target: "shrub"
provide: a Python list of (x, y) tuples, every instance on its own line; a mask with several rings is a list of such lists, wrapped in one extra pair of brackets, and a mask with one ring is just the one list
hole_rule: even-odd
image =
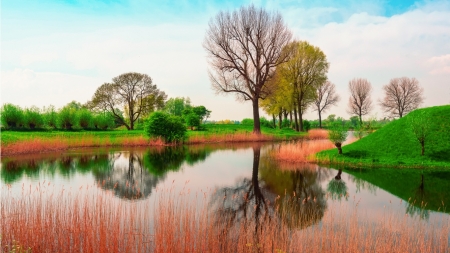
[(249, 118), (246, 118), (242, 120), (241, 123), (243, 125), (252, 125), (254, 124), (254, 120)]
[(346, 140), (348, 133), (346, 128), (342, 126), (343, 125), (338, 123), (336, 124), (332, 124), (332, 125), (328, 132), (328, 137), (329, 139), (338, 149), (339, 154), (342, 154), (342, 143)]
[(66, 106), (62, 108), (58, 114), (58, 118), (57, 122), (59, 127), (67, 130), (71, 130), (74, 127), (78, 125), (76, 114), (76, 109), (72, 107)]
[(51, 128), (56, 128), (57, 126), (58, 114), (55, 109), (55, 107), (51, 105), (47, 108), (44, 107), (44, 112), (42, 116), (43, 117), (44, 125)]
[(18, 106), (13, 105), (8, 103), (9, 104), (4, 104), (1, 109), (1, 121), (2, 125), (7, 127), (10, 128), (19, 127), (21, 123), (23, 117), (23, 113), (22, 109)]
[(93, 117), (92, 112), (87, 109), (82, 109), (78, 111), (77, 110), (77, 114), (78, 122), (81, 128), (86, 129), (90, 128), (93, 124)]
[(201, 120), (200, 116), (195, 113), (192, 112), (192, 113), (187, 114), (183, 116), (187, 126), (191, 128), (192, 131), (194, 127), (198, 129), (200, 126)]
[(152, 113), (146, 121), (144, 129), (146, 133), (150, 136), (163, 138), (166, 143), (176, 142), (181, 141), (186, 138), (186, 129), (182, 121), (181, 117), (177, 116), (173, 116), (166, 113), (157, 111), (157, 112)]
[[(270, 121), (263, 117), (261, 117), (260, 120), (260, 125), (264, 127), (273, 128), (274, 128), (273, 124), (274, 123)], [(252, 121), (253, 123), (253, 120)]]
[(311, 125), (309, 121), (305, 119), (304, 121), (303, 119), (303, 125), (304, 131), (309, 131), (311, 129)]
[(97, 129), (105, 130), (109, 128), (109, 129), (113, 129), (115, 127), (115, 123), (114, 118), (110, 113), (100, 113), (98, 114), (93, 116), (93, 126)]
[(288, 120), (286, 119), (282, 121), (282, 128), (290, 128), (291, 126), (291, 122)]
[(40, 128), (43, 126), (44, 122), (43, 116), (40, 112), (39, 108), (38, 108), (34, 106), (30, 108), (27, 108), (24, 113), (23, 120), (23, 125), (31, 129)]

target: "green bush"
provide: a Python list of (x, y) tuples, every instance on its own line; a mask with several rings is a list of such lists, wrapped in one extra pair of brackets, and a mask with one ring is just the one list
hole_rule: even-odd
[(273, 128), (274, 128), (273, 124), (274, 123), (270, 121), (263, 117), (261, 117), (260, 120), (260, 125), (264, 127)]
[(200, 116), (195, 113), (191, 112), (193, 113), (191, 113), (184, 115), (183, 116), (184, 119), (187, 126), (191, 128), (192, 131), (194, 127), (198, 129), (200, 126), (201, 120)]
[(33, 107), (25, 109), (25, 110), (22, 122), (23, 122), (24, 127), (28, 127), (29, 129), (42, 128), (44, 124), (44, 120), (43, 116), (40, 112), (39, 108), (38, 108), (34, 106)]
[(304, 131), (309, 131), (311, 129), (311, 125), (309, 121), (305, 119), (304, 121), (303, 119), (303, 127)]
[(290, 121), (285, 119), (285, 120), (282, 121), (282, 128), (291, 128), (291, 122)]
[(44, 107), (44, 112), (42, 117), (43, 117), (44, 124), (46, 127), (53, 128), (53, 129), (57, 128), (58, 114), (54, 107), (55, 106), (50, 106), (47, 108)]
[(170, 115), (166, 113), (157, 111), (151, 114), (146, 120), (144, 129), (148, 136), (159, 137), (163, 138), (166, 143), (177, 142), (184, 140), (186, 136), (186, 129), (181, 117), (177, 116)]
[(77, 112), (77, 119), (80, 127), (84, 129), (88, 129), (92, 127), (93, 123), (93, 117), (92, 112), (87, 109), (82, 109), (78, 111)]
[(334, 122), (328, 131), (329, 140), (338, 148), (338, 153), (341, 154), (342, 154), (342, 145), (345, 140), (346, 140), (348, 133), (347, 128), (343, 126), (339, 123), (335, 123)]
[(254, 120), (249, 118), (246, 118), (242, 120), (241, 123), (243, 125), (254, 125)]
[(109, 113), (100, 113), (93, 116), (93, 127), (96, 129), (106, 130), (107, 129), (113, 129), (115, 126), (114, 117)]
[(19, 127), (22, 121), (23, 116), (23, 112), (21, 108), (18, 106), (13, 105), (8, 103), (9, 104), (4, 104), (1, 109), (1, 122), (4, 127), (11, 128)]
[(63, 129), (70, 130), (77, 126), (78, 126), (77, 116), (76, 109), (72, 107), (66, 106), (62, 108), (58, 114), (58, 118), (57, 121), (58, 127)]

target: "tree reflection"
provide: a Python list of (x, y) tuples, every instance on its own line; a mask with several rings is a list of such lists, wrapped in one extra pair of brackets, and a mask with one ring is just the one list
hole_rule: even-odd
[(341, 179), (342, 169), (339, 169), (337, 175), (328, 183), (327, 190), (331, 198), (331, 199), (341, 201), (343, 197), (346, 200), (348, 200), (349, 195), (348, 194), (348, 189), (345, 182)]
[[(261, 159), (261, 146), (253, 146), (253, 159), (252, 174), (251, 178), (244, 178), (238, 181), (234, 186), (221, 188), (216, 191), (211, 198), (210, 207), (215, 213), (216, 221), (223, 230), (220, 236), (238, 236), (240, 233), (228, 233), (235, 229), (253, 230), (254, 241), (257, 242), (262, 232), (262, 226), (277, 218), (277, 223), (281, 221), (291, 228), (303, 228), (318, 222), (323, 217), (326, 206), (325, 193), (318, 182), (319, 174), (317, 170), (313, 169), (290, 171), (282, 171), (277, 164), (272, 159), (268, 158)], [(222, 245), (223, 250), (227, 250), (231, 245)]]
[(414, 195), (414, 199), (413, 200), (409, 200), (407, 203), (406, 213), (410, 215), (411, 216), (416, 216), (420, 217), (420, 219), (428, 220), (430, 214), (429, 210), (425, 209), (427, 205), (427, 194), (425, 190), (424, 177), (423, 173), (422, 175), (421, 173), (420, 178), (421, 178), (419, 186), (415, 189)]
[(157, 185), (159, 181), (164, 179), (166, 175), (154, 175), (144, 168), (143, 162), (142, 153), (134, 151), (130, 151), (128, 152), (118, 152), (111, 155), (109, 159), (108, 169), (102, 170), (94, 171), (94, 175), (98, 185), (103, 189), (113, 191), (115, 195), (121, 198), (131, 200), (142, 199), (148, 197), (151, 193), (153, 188)]

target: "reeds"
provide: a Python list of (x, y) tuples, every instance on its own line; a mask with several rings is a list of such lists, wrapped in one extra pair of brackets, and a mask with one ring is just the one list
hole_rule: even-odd
[(328, 139), (328, 131), (324, 129), (312, 129), (308, 131), (308, 136), (307, 134), (308, 139), (313, 140), (317, 140)]
[(122, 137), (100, 137), (89, 135), (75, 138), (67, 138), (63, 137), (57, 138), (36, 138), (14, 142), (1, 147), (1, 155), (4, 156), (35, 153), (56, 152), (65, 151), (69, 149), (82, 148), (105, 147), (128, 147), (151, 146), (160, 146), (167, 145), (159, 138), (146, 138), (142, 136)]
[(231, 134), (206, 134), (202, 135), (200, 134), (189, 137), (189, 139), (185, 142), (188, 144), (212, 143), (223, 143), (227, 142), (227, 143), (250, 142), (255, 142), (272, 141), (276, 140), (276, 137), (262, 134), (246, 133), (233, 133)]
[(225, 252), (369, 252), (448, 252), (449, 247), (450, 219), (446, 216), (436, 220), (425, 221), (388, 210), (376, 218), (366, 216), (358, 211), (358, 206), (329, 209), (316, 217), (311, 217), (312, 213), (291, 212), (298, 209), (299, 200), (294, 199), (281, 201), (282, 197), (278, 197), (276, 203), (268, 203), (269, 209), (257, 216), (257, 206), (249, 205), (248, 213), (237, 220), (228, 215), (226, 205), (219, 212), (210, 205), (210, 192), (203, 192), (193, 195), (186, 191), (176, 194), (171, 191), (158, 191), (155, 205), (148, 201), (135, 202), (119, 201), (111, 192), (101, 190), (95, 186), (82, 186), (78, 189), (62, 189), (45, 181), (36, 185), (23, 185), (22, 192), (17, 195), (3, 185), (1, 200), (1, 235), (2, 251), (9, 252), (14, 248), (29, 249), (34, 252)]
[(273, 151), (271, 155), (278, 161), (294, 163), (301, 163), (314, 162), (315, 160), (314, 154), (323, 150), (330, 149), (335, 147), (333, 143), (328, 140), (315, 140), (313, 141), (303, 141), (293, 142), (281, 145), (280, 145), (278, 149)]

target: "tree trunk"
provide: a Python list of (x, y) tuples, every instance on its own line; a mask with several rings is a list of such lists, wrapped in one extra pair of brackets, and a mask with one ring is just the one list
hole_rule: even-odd
[(340, 169), (339, 168), (338, 173), (335, 177), (336, 180), (341, 180), (342, 169)]
[(342, 144), (340, 143), (335, 143), (335, 145), (338, 149), (339, 154), (342, 154), (342, 146), (341, 148)]
[(293, 123), (292, 116), (292, 111), (289, 112), (290, 120), (290, 126), (292, 126), (292, 121)]
[(273, 120), (273, 127), (276, 128), (276, 119), (275, 114), (272, 114)]
[(295, 129), (298, 133), (299, 129), (297, 114), (297, 111), (295, 107), (294, 108), (294, 113), (295, 125)]
[(259, 107), (259, 101), (258, 99), (254, 99), (253, 101), (252, 99), (253, 107), (253, 114), (254, 124), (253, 133), (260, 135), (261, 134), (260, 125)]
[(423, 156), (424, 155), (425, 147), (424, 147), (425, 145), (424, 141), (419, 142), (421, 143), (421, 155)]
[(303, 132), (304, 130), (303, 125), (303, 121), (302, 117), (303, 113), (300, 103), (298, 103), (298, 107), (299, 121), (299, 130)]
[(279, 129), (282, 129), (282, 113), (281, 110), (278, 116), (279, 116)]
[(319, 128), (322, 129), (321, 118), (321, 112), (322, 111), (318, 110), (319, 118)]

